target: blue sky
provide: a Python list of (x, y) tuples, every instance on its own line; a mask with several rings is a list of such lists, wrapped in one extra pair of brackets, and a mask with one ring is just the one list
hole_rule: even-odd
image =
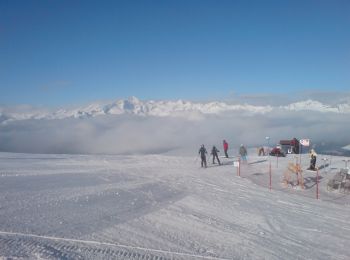
[(277, 93), (286, 94), (302, 91), (350, 91), (350, 1), (310, 1), (306, 0), (300, 1), (227, 1), (223, 0), (213, 1), (198, 0), (156, 1), (32, 1), (1, 0), (0, 5), (0, 104), (60, 105), (81, 103), (104, 99), (115, 99), (136, 96), (142, 99), (174, 99), (205, 100), (224, 99), (233, 94)]

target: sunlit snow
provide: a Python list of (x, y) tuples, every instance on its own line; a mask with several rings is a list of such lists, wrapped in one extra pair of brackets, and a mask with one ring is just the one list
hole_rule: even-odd
[[(349, 259), (350, 251), (350, 195), (337, 191), (330, 192), (325, 188), (328, 181), (344, 164), (343, 157), (327, 156), (330, 164), (320, 171), (319, 200), (316, 199), (316, 174), (305, 170), (308, 165), (307, 154), (301, 157), (304, 171), (305, 189), (282, 186), (281, 182), (287, 163), (296, 159), (292, 154), (284, 158), (254, 156), (255, 150), (250, 149), (247, 165), (241, 165), (241, 177), (237, 176), (237, 169), (232, 164), (234, 158), (221, 158), (223, 166), (212, 165), (210, 159), (208, 169), (201, 168), (198, 157), (154, 155), (131, 156), (95, 155), (47, 155), (0, 153), (0, 258), (23, 259), (207, 259)], [(272, 191), (269, 190), (269, 158), (272, 166)], [(319, 166), (324, 155), (319, 155)], [(235, 150), (230, 150), (231, 155), (235, 155)]]

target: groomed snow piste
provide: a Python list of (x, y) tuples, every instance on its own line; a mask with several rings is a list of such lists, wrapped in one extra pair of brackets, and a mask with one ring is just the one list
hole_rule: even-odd
[[(304, 171), (305, 189), (284, 188), (281, 184), (282, 176), (288, 162), (295, 160), (294, 156), (279, 158), (278, 165), (275, 157), (271, 157), (272, 173), (272, 191), (269, 190), (268, 157), (249, 156), (249, 165), (242, 165), (240, 178), (232, 164), (232, 159), (222, 159), (224, 166), (211, 165), (206, 169), (202, 169), (198, 158), (160, 155), (127, 156), (97, 155), (47, 155), (0, 153), (0, 258), (23, 259), (328, 259), (350, 259), (350, 196), (337, 191), (327, 192), (326, 183), (344, 163), (342, 157), (333, 157), (330, 165), (320, 171), (320, 200), (316, 199), (315, 173)], [(304, 170), (308, 164), (308, 158), (303, 154), (302, 159)]]

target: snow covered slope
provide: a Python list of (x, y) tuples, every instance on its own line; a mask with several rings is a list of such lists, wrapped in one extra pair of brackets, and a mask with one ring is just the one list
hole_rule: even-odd
[(131, 114), (145, 116), (156, 116), (160, 117), (169, 116), (182, 116), (191, 115), (191, 113), (212, 114), (219, 114), (227, 112), (242, 111), (252, 113), (264, 114), (275, 110), (294, 111), (315, 111), (322, 112), (343, 113), (347, 114), (350, 113), (350, 104), (345, 103), (334, 106), (327, 105), (317, 101), (309, 100), (294, 103), (284, 106), (273, 107), (268, 105), (264, 106), (257, 106), (246, 104), (231, 104), (216, 101), (204, 103), (198, 103), (180, 100), (174, 101), (141, 101), (134, 96), (126, 100), (119, 100), (109, 103), (94, 103), (87, 106), (74, 109), (61, 109), (56, 111), (52, 111), (36, 109), (22, 109), (14, 111), (9, 109), (0, 108), (0, 121), (11, 120), (38, 119), (51, 119), (78, 118), (93, 117), (103, 115), (110, 115)]
[[(158, 155), (136, 156), (108, 156), (44, 155), (0, 153), (0, 257), (17, 259), (245, 259), (349, 259), (350, 251), (350, 196), (337, 192), (331, 193), (326, 190), (327, 181), (343, 163), (341, 157), (333, 157), (331, 165), (321, 172), (320, 185), (320, 200), (315, 200), (315, 173), (305, 172), (305, 190), (283, 188), (280, 183), (284, 169), (289, 161), (293, 161), (295, 157), (280, 158), (277, 169), (277, 161), (272, 160), (272, 191), (268, 190), (267, 158), (250, 156), (248, 165), (242, 165), (241, 177), (236, 176), (236, 170), (232, 165), (232, 160), (223, 159), (224, 166), (211, 165), (206, 169), (200, 169), (198, 159), (190, 157), (173, 157)], [(303, 168), (307, 166), (308, 160), (303, 157)]]

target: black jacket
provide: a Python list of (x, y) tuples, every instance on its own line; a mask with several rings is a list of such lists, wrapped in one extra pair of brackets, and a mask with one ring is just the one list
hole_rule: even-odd
[(199, 150), (199, 155), (200, 153), (201, 157), (205, 157), (205, 154), (207, 154), (207, 151), (205, 147), (201, 147)]
[(215, 156), (215, 154), (216, 156), (219, 151), (215, 146), (214, 146), (212, 149), (211, 154)]

